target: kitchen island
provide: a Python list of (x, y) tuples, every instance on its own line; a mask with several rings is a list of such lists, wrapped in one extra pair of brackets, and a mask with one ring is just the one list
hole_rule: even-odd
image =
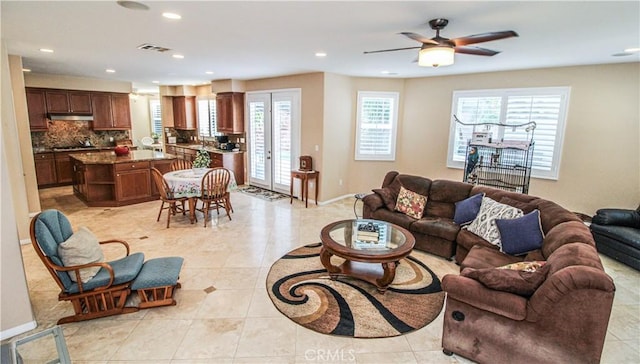
[(159, 194), (151, 179), (151, 168), (156, 168), (164, 173), (169, 171), (171, 162), (177, 158), (173, 155), (149, 150), (135, 150), (124, 156), (116, 156), (114, 152), (93, 152), (70, 155), (73, 170), (72, 181), (74, 194), (84, 201), (88, 206), (97, 207), (122, 206), (155, 200), (159, 198)]

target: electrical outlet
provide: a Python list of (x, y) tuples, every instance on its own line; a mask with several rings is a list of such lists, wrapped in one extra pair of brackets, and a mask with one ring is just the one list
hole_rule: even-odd
[(342, 186), (343, 184), (343, 180), (341, 179), (339, 179), (339, 185)]
[(315, 145), (315, 151), (318, 152), (319, 150), (319, 145)]

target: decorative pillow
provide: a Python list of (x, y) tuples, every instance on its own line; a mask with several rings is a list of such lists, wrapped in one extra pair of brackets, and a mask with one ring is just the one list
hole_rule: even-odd
[(460, 275), (477, 280), (488, 288), (512, 293), (528, 297), (532, 295), (541, 284), (545, 281), (549, 266), (543, 264), (540, 269), (533, 271), (529, 271), (495, 268), (488, 268), (482, 269), (464, 268)]
[(542, 267), (546, 265), (546, 261), (524, 261), (520, 262), (513, 263), (498, 267), (495, 269), (504, 269), (521, 271), (530, 272), (534, 272), (538, 270)]
[(371, 190), (375, 193), (379, 195), (382, 199), (387, 209), (391, 210), (389, 211), (394, 211), (396, 205), (397, 195), (393, 189), (386, 187), (385, 188), (375, 189)]
[(427, 197), (401, 187), (398, 196), (395, 206), (395, 210), (396, 210), (416, 219), (421, 219), (427, 201)]
[[(58, 245), (58, 254), (63, 262), (64, 266), (72, 266), (105, 261), (104, 256), (97, 238), (87, 227), (80, 227), (77, 231), (64, 242)], [(87, 282), (97, 274), (101, 267), (88, 267), (80, 270), (80, 276), (83, 283)], [(69, 271), (68, 273), (72, 281), (77, 282), (75, 271)]]
[(539, 209), (537, 209), (519, 218), (513, 219), (497, 219), (495, 222), (500, 233), (501, 245), (501, 249), (504, 253), (515, 256), (527, 254), (529, 252), (541, 248), (544, 237), (541, 226)]
[(470, 225), (466, 226), (468, 230), (488, 241), (488, 242), (501, 248), (501, 244), (500, 233), (495, 223), (495, 219), (513, 219), (523, 216), (522, 210), (498, 202), (488, 197), (483, 197), (479, 213)]
[(472, 222), (476, 217), (479, 211), (481, 206), (482, 200), (485, 195), (484, 193), (480, 193), (470, 197), (466, 199), (455, 203), (455, 207), (454, 222), (459, 225), (465, 225)]

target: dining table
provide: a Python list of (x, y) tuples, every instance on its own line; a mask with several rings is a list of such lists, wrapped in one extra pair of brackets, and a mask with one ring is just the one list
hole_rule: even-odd
[[(201, 190), (202, 180), (208, 171), (212, 170), (212, 168), (205, 168), (201, 169), (187, 169), (171, 171), (164, 174), (163, 176), (167, 183), (171, 192), (175, 198), (180, 198), (185, 197), (188, 199), (189, 209), (189, 217), (192, 224), (195, 223), (196, 219), (195, 213), (197, 200), (201, 195)], [(237, 190), (237, 185), (235, 175), (232, 170), (230, 173), (230, 178), (227, 190), (229, 192)]]

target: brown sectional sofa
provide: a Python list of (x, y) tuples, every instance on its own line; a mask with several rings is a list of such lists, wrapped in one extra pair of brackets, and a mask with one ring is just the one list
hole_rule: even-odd
[[(449, 259), (454, 256), (461, 267), (462, 275), (446, 275), (442, 281), (443, 290), (447, 292), (442, 344), (445, 354), (455, 353), (481, 363), (507, 363), (524, 362), (547, 363), (596, 363), (600, 360), (615, 291), (613, 280), (604, 271), (590, 231), (577, 216), (553, 202), (532, 196), (454, 181), (438, 180), (390, 172), (385, 177), (382, 187), (363, 198), (363, 217), (388, 221), (407, 228), (416, 238), (416, 248)], [(510, 256), (480, 237), (454, 224), (455, 203), (478, 193), (502, 203), (519, 208), (525, 213), (538, 209), (544, 238), (541, 248), (520, 256)], [(522, 261), (545, 261), (545, 274), (532, 294), (517, 294), (509, 287), (491, 287), (464, 274), (474, 270), (496, 273), (495, 268)], [(429, 197), (422, 219), (414, 219), (391, 209), (393, 193), (400, 186)], [(511, 281), (506, 279), (499, 284), (508, 285)]]

